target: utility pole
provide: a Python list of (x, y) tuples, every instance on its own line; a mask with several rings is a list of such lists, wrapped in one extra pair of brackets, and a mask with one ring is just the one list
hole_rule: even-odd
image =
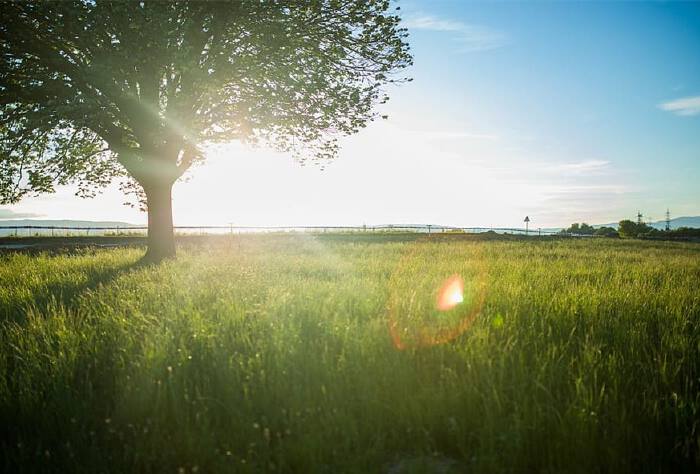
[(665, 231), (668, 232), (671, 230), (670, 225), (670, 219), (671, 221), (670, 215), (670, 211), (667, 207), (667, 210), (665, 216), (666, 216), (665, 223)]
[(530, 220), (529, 216), (526, 216), (524, 220), (526, 227), (526, 235), (528, 235), (529, 229), (529, 224)]

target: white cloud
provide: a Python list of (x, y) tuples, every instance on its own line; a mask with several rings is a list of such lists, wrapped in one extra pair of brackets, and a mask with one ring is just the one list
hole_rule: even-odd
[(442, 19), (428, 15), (422, 15), (409, 18), (404, 21), (404, 26), (410, 29), (453, 33), (455, 41), (460, 45), (460, 52), (467, 52), (493, 50), (501, 47), (508, 43), (508, 38), (506, 34), (500, 31), (485, 26), (462, 23), (458, 21)]
[(685, 97), (659, 104), (659, 108), (663, 110), (668, 111), (681, 116), (692, 116), (700, 114), (700, 96), (694, 96), (690, 97)]

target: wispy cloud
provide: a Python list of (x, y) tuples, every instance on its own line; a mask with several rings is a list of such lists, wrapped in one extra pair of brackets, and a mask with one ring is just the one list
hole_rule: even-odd
[(509, 176), (521, 179), (525, 177), (529, 180), (541, 181), (548, 182), (554, 179), (556, 182), (569, 181), (580, 184), (582, 179), (597, 179), (604, 176), (614, 175), (614, 171), (609, 161), (594, 159), (572, 162), (564, 162), (540, 161), (533, 159), (518, 163), (516, 162), (502, 163), (498, 166), (488, 167), (492, 171), (498, 173), (504, 176)]
[(492, 50), (502, 47), (508, 43), (508, 36), (503, 32), (481, 25), (468, 24), (458, 21), (443, 19), (429, 15), (422, 15), (409, 18), (404, 21), (404, 26), (411, 29), (453, 33), (454, 39), (459, 45), (460, 52), (468, 52)]
[(610, 161), (601, 160), (597, 160), (588, 160), (577, 162), (560, 164), (553, 167), (553, 170), (578, 175), (589, 175), (600, 174), (606, 171), (610, 165)]
[(659, 108), (663, 110), (668, 111), (681, 116), (692, 116), (700, 114), (700, 96), (692, 96), (677, 99), (659, 104)]
[(456, 139), (479, 140), (483, 140), (494, 141), (499, 139), (498, 135), (490, 133), (467, 132), (455, 131), (423, 131), (417, 133), (425, 138), (438, 140), (443, 139)]
[(549, 196), (561, 198), (568, 196), (574, 196), (577, 200), (584, 196), (589, 197), (603, 197), (613, 195), (618, 195), (632, 192), (635, 188), (619, 183), (601, 184), (577, 185), (559, 185), (547, 186), (545, 190)]

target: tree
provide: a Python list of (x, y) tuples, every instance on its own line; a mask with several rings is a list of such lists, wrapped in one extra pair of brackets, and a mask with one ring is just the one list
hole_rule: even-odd
[(637, 224), (630, 220), (625, 219), (620, 221), (618, 225), (618, 229), (621, 236), (626, 237), (635, 237), (637, 234)]
[(584, 222), (580, 224), (579, 232), (583, 235), (593, 235), (595, 232), (595, 228), (588, 224)]
[(619, 235), (616, 229), (612, 227), (603, 226), (595, 230), (594, 235), (598, 236), (611, 237), (619, 237)]
[(56, 184), (76, 183), (79, 195), (88, 196), (114, 180), (129, 177), (125, 187), (144, 194), (148, 213), (148, 260), (157, 261), (175, 254), (171, 201), (171, 187), (191, 166), (203, 160), (203, 148), (207, 143), (237, 140), (263, 142), (304, 159), (320, 160), (332, 158), (338, 152), (337, 137), (355, 133), (378, 116), (374, 106), (387, 100), (384, 85), (408, 80), (395, 74), (412, 63), (405, 32), (387, 0), (335, 0), (262, 2), (258, 0), (238, 0), (215, 2), (110, 2), (99, 0), (0, 2), (0, 203), (14, 203), (24, 196), (52, 192)]
[(634, 222), (630, 220), (621, 220), (618, 225), (618, 229), (620, 236), (625, 237), (636, 237), (640, 235), (648, 232), (652, 230), (653, 228), (644, 223), (639, 224)]
[(593, 235), (595, 231), (593, 227), (588, 224), (584, 222), (580, 224), (578, 223), (573, 223), (568, 229), (564, 229), (559, 232), (564, 233), (580, 235)]

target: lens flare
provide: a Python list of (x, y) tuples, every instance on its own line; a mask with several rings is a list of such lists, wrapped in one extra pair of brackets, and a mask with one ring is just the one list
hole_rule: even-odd
[(458, 239), (426, 238), (414, 242), (404, 250), (389, 281), (390, 290), (387, 301), (388, 328), (394, 347), (399, 350), (423, 348), (451, 342), (470, 328), (484, 307), (489, 271), (482, 247), (476, 242), (452, 246)]
[(463, 291), (464, 293), (464, 281), (457, 273), (448, 278), (443, 284), (439, 290), (437, 296), (437, 309), (440, 311), (449, 311), (464, 301)]

